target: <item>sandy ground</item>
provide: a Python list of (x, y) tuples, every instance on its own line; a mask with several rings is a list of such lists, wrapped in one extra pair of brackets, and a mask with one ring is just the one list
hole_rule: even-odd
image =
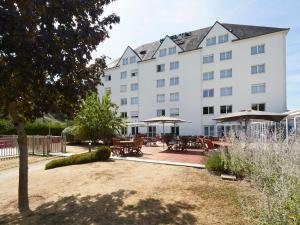
[[(0, 171), (16, 167), (20, 166), (19, 165), (19, 159), (17, 156), (16, 158), (6, 159), (1, 159), (0, 162)], [(38, 156), (29, 156), (28, 159), (28, 163), (30, 164), (42, 161), (49, 160), (50, 157)]]
[(29, 171), (29, 183), (30, 205), (32, 212), (29, 216), (21, 218), (17, 212), (17, 175), (13, 173), (9, 176), (0, 176), (0, 224), (97, 224), (101, 225), (118, 224), (138, 225), (173, 224), (231, 224), (250, 224), (244, 216), (241, 200), (245, 206), (252, 204), (250, 200), (255, 192), (247, 183), (224, 181), (218, 177), (210, 174), (205, 170), (191, 168), (123, 161), (115, 161), (113, 162), (98, 162), (89, 164), (63, 167), (45, 171), (43, 162), (37, 163), (34, 168)]

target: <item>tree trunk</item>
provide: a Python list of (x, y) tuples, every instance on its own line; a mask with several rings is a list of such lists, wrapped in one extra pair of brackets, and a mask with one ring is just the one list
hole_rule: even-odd
[(18, 137), (19, 155), (20, 153), (19, 162), (19, 177), (18, 198), (18, 207), (21, 214), (25, 213), (30, 211), (29, 207), (28, 192), (28, 154), (27, 141), (27, 137), (24, 126), (25, 122), (24, 118), (20, 116), (17, 110), (17, 106), (16, 102), (12, 102), (9, 106), (9, 111), (13, 121), (14, 125), (15, 126), (17, 130)]
[(20, 155), (19, 160), (19, 177), (18, 198), (18, 206), (19, 210), (21, 213), (29, 211), (28, 189), (28, 153), (27, 140), (27, 136), (24, 127), (24, 123), (20, 122), (19, 122), (17, 127), (18, 137), (18, 142)]

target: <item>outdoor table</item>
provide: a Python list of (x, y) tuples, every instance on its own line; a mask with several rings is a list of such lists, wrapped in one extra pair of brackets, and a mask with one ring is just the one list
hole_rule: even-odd
[(127, 149), (127, 153), (130, 153), (131, 152), (131, 148), (135, 142), (134, 140), (130, 140), (128, 141), (122, 141), (118, 142), (120, 143), (120, 146), (121, 144), (123, 148), (123, 152), (124, 154)]

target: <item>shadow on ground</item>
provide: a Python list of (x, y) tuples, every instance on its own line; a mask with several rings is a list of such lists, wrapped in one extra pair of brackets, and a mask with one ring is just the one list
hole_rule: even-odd
[(24, 225), (35, 224), (41, 225), (64, 224), (80, 224), (123, 225), (144, 225), (168, 224), (193, 225), (197, 223), (196, 218), (189, 212), (194, 209), (194, 206), (179, 202), (175, 202), (171, 204), (163, 204), (160, 200), (152, 198), (144, 199), (140, 199), (135, 205), (125, 205), (124, 200), (129, 197), (136, 194), (136, 191), (131, 191), (119, 190), (119, 191), (104, 195), (86, 196), (71, 196), (62, 198), (55, 202), (44, 203), (37, 208), (29, 215), (25, 217), (22, 217), (18, 214), (13, 214), (1, 215), (0, 224), (20, 224)]

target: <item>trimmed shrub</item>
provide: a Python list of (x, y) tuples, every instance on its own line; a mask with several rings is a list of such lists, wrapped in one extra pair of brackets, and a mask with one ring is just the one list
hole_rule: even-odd
[(207, 161), (205, 164), (205, 168), (210, 171), (213, 171), (219, 173), (224, 172), (225, 168), (224, 169), (224, 164), (223, 164), (221, 152), (214, 152), (209, 154)]
[(103, 146), (99, 148), (98, 147), (97, 151), (78, 154), (74, 155), (64, 158), (60, 159), (56, 159), (51, 161), (46, 164), (45, 169), (53, 169), (53, 168), (66, 166), (80, 164), (84, 164), (99, 161), (106, 161), (109, 159), (111, 151), (109, 147), (105, 146)]
[(110, 158), (111, 154), (111, 149), (107, 146), (101, 146), (97, 148), (96, 153), (96, 159), (100, 161), (106, 161)]

